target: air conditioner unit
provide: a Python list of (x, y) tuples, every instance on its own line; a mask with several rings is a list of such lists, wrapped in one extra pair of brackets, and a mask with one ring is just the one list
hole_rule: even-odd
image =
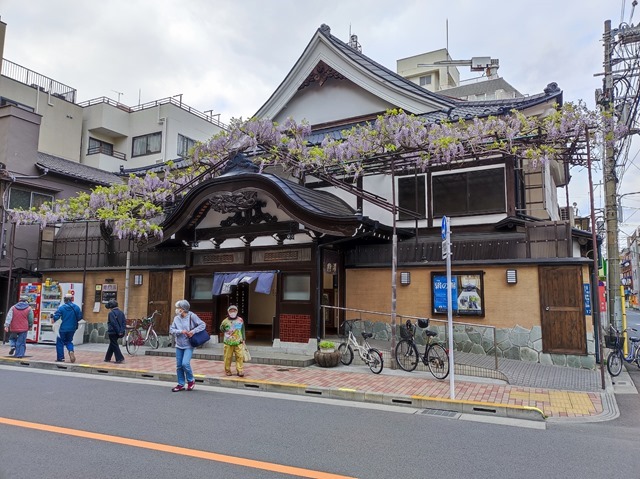
[(560, 219), (564, 221), (569, 221), (571, 227), (574, 227), (575, 225), (574, 215), (574, 211), (573, 207), (569, 206), (564, 206), (566, 207), (560, 207)]

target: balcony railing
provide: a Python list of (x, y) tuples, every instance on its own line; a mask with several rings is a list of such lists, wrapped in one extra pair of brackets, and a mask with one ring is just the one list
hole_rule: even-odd
[(185, 104), (181, 100), (171, 97), (161, 99), (131, 107), (116, 101), (107, 97), (100, 97), (79, 103), (79, 106), (83, 107), (87, 107), (99, 104), (107, 104), (130, 113), (160, 106), (166, 104), (172, 104), (206, 121), (223, 129), (228, 128), (228, 125), (218, 120), (217, 115), (208, 115), (200, 111)]
[(47, 93), (49, 93), (53, 96), (75, 104), (77, 91), (70, 87), (34, 71), (5, 59), (2, 59), (2, 67), (1, 74), (4, 76)]
[(126, 154), (105, 146), (96, 146), (88, 148), (87, 155), (100, 154), (111, 156), (118, 159), (125, 160), (126, 162)]

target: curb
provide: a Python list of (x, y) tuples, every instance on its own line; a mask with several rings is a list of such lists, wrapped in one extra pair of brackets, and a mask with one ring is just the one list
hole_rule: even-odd
[[(241, 378), (209, 377), (202, 375), (195, 375), (196, 383), (213, 386), (259, 391), (272, 392), (380, 404), (411, 407), (421, 409), (435, 409), (470, 414), (536, 421), (548, 420), (541, 409), (535, 407), (450, 399), (421, 396), (408, 396), (383, 393), (361, 391), (345, 388), (331, 388), (311, 386), (305, 384), (276, 382), (265, 380), (249, 380)], [(141, 379), (171, 382), (175, 380), (175, 374), (171, 373), (121, 368), (114, 368), (78, 363), (58, 363), (43, 361), (31, 361), (22, 359), (0, 358), (0, 364), (12, 365), (49, 370), (75, 372), (107, 376), (127, 377)]]

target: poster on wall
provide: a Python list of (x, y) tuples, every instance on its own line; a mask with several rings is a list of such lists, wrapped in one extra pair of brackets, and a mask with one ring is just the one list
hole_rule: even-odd
[(109, 283), (106, 284), (102, 284), (101, 292), (102, 294), (102, 303), (106, 304), (110, 300), (112, 299), (117, 301), (117, 293), (118, 289), (117, 284)]
[[(483, 272), (463, 272), (451, 274), (452, 307), (454, 315), (463, 316), (484, 316)], [(434, 314), (447, 314), (447, 277), (445, 272), (432, 272), (432, 300), (433, 306), (432, 310)]]

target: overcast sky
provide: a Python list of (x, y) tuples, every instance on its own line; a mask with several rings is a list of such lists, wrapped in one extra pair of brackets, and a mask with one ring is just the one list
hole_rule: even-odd
[[(447, 46), (446, 22), (448, 18), (448, 48), (453, 59), (467, 60), (474, 56), (489, 56), (500, 60), (499, 74), (525, 95), (540, 93), (549, 82), (558, 82), (566, 101), (583, 100), (593, 108), (595, 89), (601, 87), (601, 78), (593, 75), (602, 71), (604, 21), (610, 19), (614, 27), (630, 19), (632, 1), (616, 0), (444, 0), (325, 0), (319, 1), (297, 0), (106, 0), (101, 2), (81, 0), (0, 0), (0, 17), (7, 25), (4, 58), (77, 89), (79, 102), (107, 95), (130, 106), (179, 94), (184, 103), (201, 111), (214, 109), (224, 123), (233, 117), (250, 117), (259, 109), (287, 74), (321, 24), (330, 25), (332, 34), (347, 42), (350, 32), (357, 34), (364, 53), (395, 72), (396, 60)], [(571, 198), (585, 215), (589, 208), (583, 177), (577, 170)], [(640, 191), (640, 168), (633, 166), (623, 180), (621, 191)], [(628, 233), (640, 224), (639, 209), (628, 210), (630, 224), (621, 226)], [(640, 208), (640, 195), (625, 197), (625, 204)], [(464, 67), (460, 67), (462, 79), (474, 76)], [(640, 22), (640, 10), (631, 21)]]

